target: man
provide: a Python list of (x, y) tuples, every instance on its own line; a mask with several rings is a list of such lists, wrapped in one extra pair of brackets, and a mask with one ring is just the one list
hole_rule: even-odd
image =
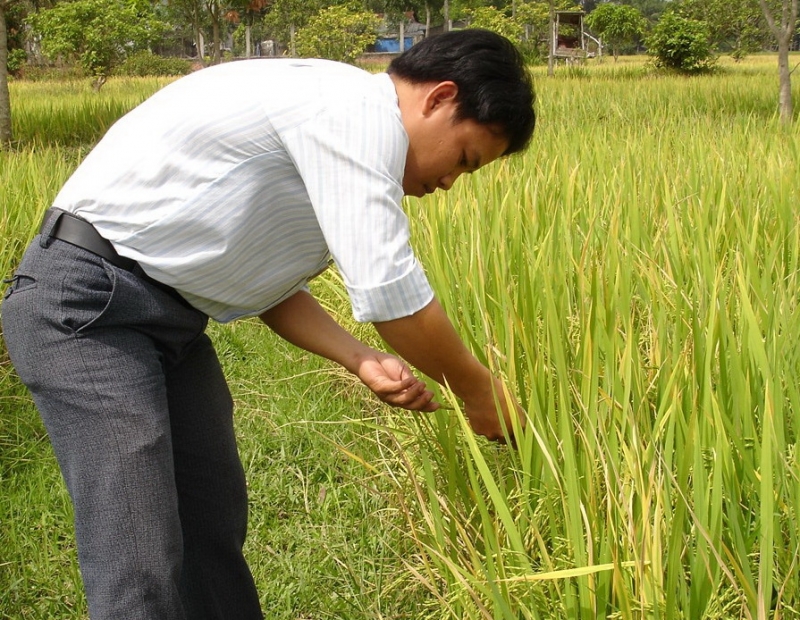
[(203, 70), (167, 86), (115, 124), (61, 190), (18, 269), (3, 305), (3, 328), (12, 362), (31, 392), (46, 425), (74, 505), (79, 561), (93, 619), (261, 618), (258, 596), (242, 553), (247, 517), (245, 480), (234, 440), (231, 398), (210, 340), (204, 333), (208, 317), (224, 322), (255, 314), (287, 341), (337, 362), (355, 374), (386, 403), (422, 412), (437, 409), (432, 394), (402, 360), (364, 345), (339, 326), (307, 292), (307, 282), (333, 259), (342, 273), (357, 321), (371, 321), (385, 341), (415, 368), (455, 390), (476, 433), (501, 440), (518, 408), (500, 397), (502, 421), (495, 405), (503, 387), (465, 348), (437, 301), (410, 247), (402, 198), (450, 188), (458, 176), (527, 146), (534, 128), (533, 89), (519, 53), (506, 39), (485, 31), (469, 30), (427, 39), (393, 61), (387, 74), (371, 75), (352, 67), (319, 60), (242, 61)]

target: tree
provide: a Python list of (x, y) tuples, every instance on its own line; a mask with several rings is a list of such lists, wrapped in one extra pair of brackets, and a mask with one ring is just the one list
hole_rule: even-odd
[(99, 89), (115, 67), (131, 53), (144, 49), (161, 36), (165, 29), (165, 24), (157, 19), (148, 4), (137, 4), (129, 0), (75, 0), (59, 4), (54, 7), (31, 16), (30, 21), (33, 27), (42, 37), (42, 50), (49, 56), (77, 57), (84, 70), (95, 78), (95, 88)]
[(204, 0), (205, 13), (210, 20), (212, 31), (212, 41), (211, 64), (220, 64), (222, 57), (222, 47), (221, 43), (222, 39), (221, 33), (225, 10), (222, 0)]
[(761, 10), (756, 0), (681, 0), (678, 10), (682, 16), (706, 22), (710, 28), (712, 44), (721, 49), (729, 48), (734, 59), (739, 60), (748, 54), (762, 49), (764, 41), (770, 36)]
[(640, 11), (632, 6), (618, 4), (607, 2), (600, 5), (586, 17), (586, 23), (592, 31), (600, 36), (604, 43), (610, 46), (615, 60), (616, 61), (622, 47), (633, 44), (644, 31), (645, 21)]
[(432, 15), (433, 11), (440, 12), (444, 11), (444, 0), (424, 0), (425, 20), (425, 27), (426, 25), (425, 35), (427, 38), (431, 27)]
[(674, 11), (668, 11), (663, 14), (647, 41), (648, 53), (655, 58), (656, 65), (687, 73), (702, 71), (710, 67), (714, 60), (711, 49), (709, 28), (706, 23), (680, 16)]
[(289, 52), (291, 56), (296, 56), (296, 32), (306, 24), (312, 16), (316, 15), (322, 7), (322, 0), (275, 0), (270, 10), (265, 17), (265, 26), (274, 32), (274, 37), (289, 43)]
[(8, 38), (6, 20), (6, 14), (8, 6), (8, 2), (0, 0), (0, 150), (6, 149), (11, 145), (12, 139), (10, 96), (8, 85)]
[(658, 22), (662, 14), (667, 6), (671, 5), (672, 0), (626, 0), (626, 4), (635, 8), (638, 9), (648, 23), (653, 25)]
[(38, 5), (37, 0), (0, 0), (0, 150), (4, 150), (11, 145), (13, 138), (11, 122), (11, 112), (10, 95), (8, 85), (9, 71), (13, 71), (14, 63), (18, 67), (24, 63), (26, 57), (22, 42), (23, 36), (21, 26), (25, 20), (27, 12)]
[(548, 31), (550, 27), (550, 7), (547, 2), (537, 1), (530, 2), (517, 2), (514, 8), (514, 20), (519, 23), (523, 31), (520, 49), (528, 61), (537, 63), (546, 51), (547, 47), (542, 45), (543, 41), (548, 40)]
[(523, 32), (523, 28), (520, 24), (510, 17), (508, 17), (501, 11), (492, 6), (480, 7), (466, 10), (466, 14), (470, 19), (470, 27), (486, 29), (500, 34), (513, 41), (520, 42)]
[(24, 21), (26, 13), (31, 7), (30, 2), (17, 0), (0, 0), (0, 151), (7, 148), (12, 144), (11, 108), (8, 82), (9, 76), (20, 63), (21, 59), (24, 63), (25, 55), (22, 45), (21, 25)]
[(308, 24), (297, 32), (297, 53), (303, 57), (319, 57), (344, 62), (353, 63), (369, 44), (375, 42), (375, 31), (378, 25), (378, 20), (374, 14), (361, 11), (355, 11), (345, 5), (327, 7), (309, 19)]
[(195, 46), (198, 60), (202, 63), (204, 62), (205, 48), (203, 33), (203, 28), (208, 25), (208, 21), (203, 0), (168, 0), (167, 5), (167, 10), (170, 16), (176, 21), (188, 24), (191, 29), (193, 42)]
[[(798, 0), (782, 0), (773, 7), (765, 0), (758, 0), (765, 18), (778, 45), (779, 83), (779, 111), (781, 121), (785, 124), (791, 124), (793, 108), (791, 86), (791, 76), (792, 70), (789, 69), (789, 52), (790, 46), (797, 29), (798, 9)], [(775, 17), (779, 13), (780, 19)]]
[(231, 12), (234, 14), (236, 23), (243, 22), (245, 29), (244, 37), (245, 41), (245, 57), (250, 58), (252, 51), (252, 28), (257, 19), (263, 17), (267, 4), (267, 0), (234, 0)]

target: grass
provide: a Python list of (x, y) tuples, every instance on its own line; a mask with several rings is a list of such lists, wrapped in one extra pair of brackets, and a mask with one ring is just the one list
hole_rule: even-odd
[[(251, 523), (247, 550), (269, 618), (668, 618), (800, 618), (800, 480), (797, 443), (800, 426), (798, 270), (800, 239), (796, 209), (800, 201), (800, 136), (778, 123), (775, 57), (764, 55), (736, 64), (723, 60), (715, 74), (690, 79), (654, 73), (639, 61), (604, 62), (581, 68), (558, 68), (554, 80), (536, 68), (540, 120), (531, 151), (460, 180), (454, 191), (407, 203), (417, 250), (443, 303), (473, 350), (501, 374), (530, 417), (517, 452), (479, 440), (467, 431), (457, 400), (441, 395), (453, 409), (422, 417), (388, 412), (342, 372), (279, 341), (251, 320), (211, 329), (237, 402), (237, 431), (250, 485)], [(25, 618), (85, 616), (69, 526), (70, 510), (44, 431), (6, 359), (0, 362), (2, 427), (0, 535), (0, 615)], [(86, 132), (81, 121), (66, 121), (49, 142), (30, 129), (17, 152), (2, 155), (0, 198), (5, 206), (0, 266), (8, 274), (39, 215), (106, 121)], [(348, 327), (374, 342), (371, 328), (353, 324), (335, 274), (315, 284), (317, 293)], [(89, 92), (65, 106), (64, 118), (87, 118), (81, 106), (98, 109)], [(119, 84), (121, 100), (138, 101), (158, 83)]]
[(742, 84), (733, 69), (698, 80), (654, 75), (634, 83), (614, 79), (605, 68), (569, 79), (539, 82), (543, 110), (533, 154), (501, 163), (450, 193), (413, 206), (422, 259), (472, 346), (506, 377), (528, 412), (533, 426), (516, 453), (486, 449), (446, 421), (402, 448), (409, 472), (425, 471), (415, 495), (434, 498), (408, 504), (427, 573), (448, 576), (437, 590), (458, 618), (639, 618), (797, 617), (799, 596), (797, 541), (800, 480), (797, 458), (797, 350), (796, 346), (798, 231), (795, 209), (800, 197), (798, 132), (781, 129), (774, 112), (774, 93), (762, 82)]

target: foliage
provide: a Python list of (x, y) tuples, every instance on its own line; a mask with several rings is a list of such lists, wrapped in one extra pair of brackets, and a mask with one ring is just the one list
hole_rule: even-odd
[(264, 19), (264, 24), (268, 31), (272, 32), (272, 37), (286, 43), (291, 40), (293, 32), (307, 24), (310, 18), (317, 14), (323, 7), (323, 0), (275, 0), (270, 7)]
[(18, 77), (27, 59), (27, 54), (24, 49), (17, 48), (9, 50), (8, 55), (7, 66), (9, 74)]
[(632, 6), (617, 4), (610, 2), (606, 2), (601, 4), (587, 16), (586, 21), (589, 28), (603, 39), (603, 42), (610, 46), (616, 59), (624, 46), (633, 44), (636, 40), (645, 30), (645, 21), (640, 11)]
[(657, 66), (687, 73), (693, 73), (709, 69), (715, 63), (710, 42), (710, 32), (707, 23), (683, 17), (673, 11), (668, 11), (662, 17), (646, 41), (648, 52), (654, 59)]
[(549, 27), (550, 12), (548, 3), (540, 1), (530, 1), (528, 2), (519, 2), (516, 6), (516, 12), (514, 19), (520, 24), (529, 27), (537, 36), (545, 38)]
[(168, 58), (157, 55), (147, 50), (142, 50), (127, 57), (123, 63), (118, 67), (115, 73), (120, 75), (136, 77), (159, 76), (178, 76), (188, 74), (191, 70), (191, 62), (185, 59), (172, 57)]
[(769, 30), (758, 3), (751, 0), (681, 0), (677, 10), (683, 16), (707, 23), (710, 31), (712, 44), (719, 48), (729, 49), (734, 59), (740, 60), (749, 54), (763, 49), (769, 38)]
[(493, 6), (484, 6), (468, 9), (465, 12), (469, 19), (469, 25), (473, 28), (481, 28), (495, 32), (515, 42), (520, 40), (523, 33), (523, 28), (521, 24)]
[(625, 4), (638, 9), (648, 23), (648, 24), (653, 25), (657, 23), (665, 9), (672, 4), (672, 0), (626, 0)]
[(57, 65), (34, 64), (29, 61), (22, 69), (22, 76), (26, 82), (69, 81), (80, 81), (86, 77), (85, 73), (79, 66), (71, 64)]
[(354, 64), (358, 56), (363, 53), (367, 46), (375, 41), (375, 30), (377, 26), (377, 19), (373, 14), (361, 11), (356, 11), (342, 4), (324, 9), (310, 19), (307, 25), (297, 32), (297, 52), (302, 57), (319, 57)]
[(516, 8), (515, 21), (520, 24), (523, 32), (519, 47), (528, 63), (537, 63), (542, 57), (547, 55), (547, 45), (550, 15), (549, 4), (540, 1), (518, 2)]
[(90, 75), (103, 79), (130, 54), (144, 48), (159, 37), (167, 26), (156, 18), (149, 4), (132, 0), (75, 0), (58, 4), (54, 7), (31, 16), (30, 22), (36, 32), (42, 36), (42, 50), (51, 57), (77, 57), (84, 70)]
[(203, 0), (170, 0), (159, 7), (164, 14), (164, 19), (176, 26), (176, 34), (190, 34), (195, 47), (196, 56), (203, 57), (205, 50), (200, 50), (200, 35), (210, 27), (211, 20)]

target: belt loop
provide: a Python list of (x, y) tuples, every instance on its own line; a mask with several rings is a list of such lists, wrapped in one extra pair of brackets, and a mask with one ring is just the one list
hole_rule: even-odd
[(39, 241), (41, 248), (48, 248), (52, 240), (52, 232), (60, 217), (65, 213), (63, 210), (51, 207), (45, 211), (39, 230), (40, 239)]

